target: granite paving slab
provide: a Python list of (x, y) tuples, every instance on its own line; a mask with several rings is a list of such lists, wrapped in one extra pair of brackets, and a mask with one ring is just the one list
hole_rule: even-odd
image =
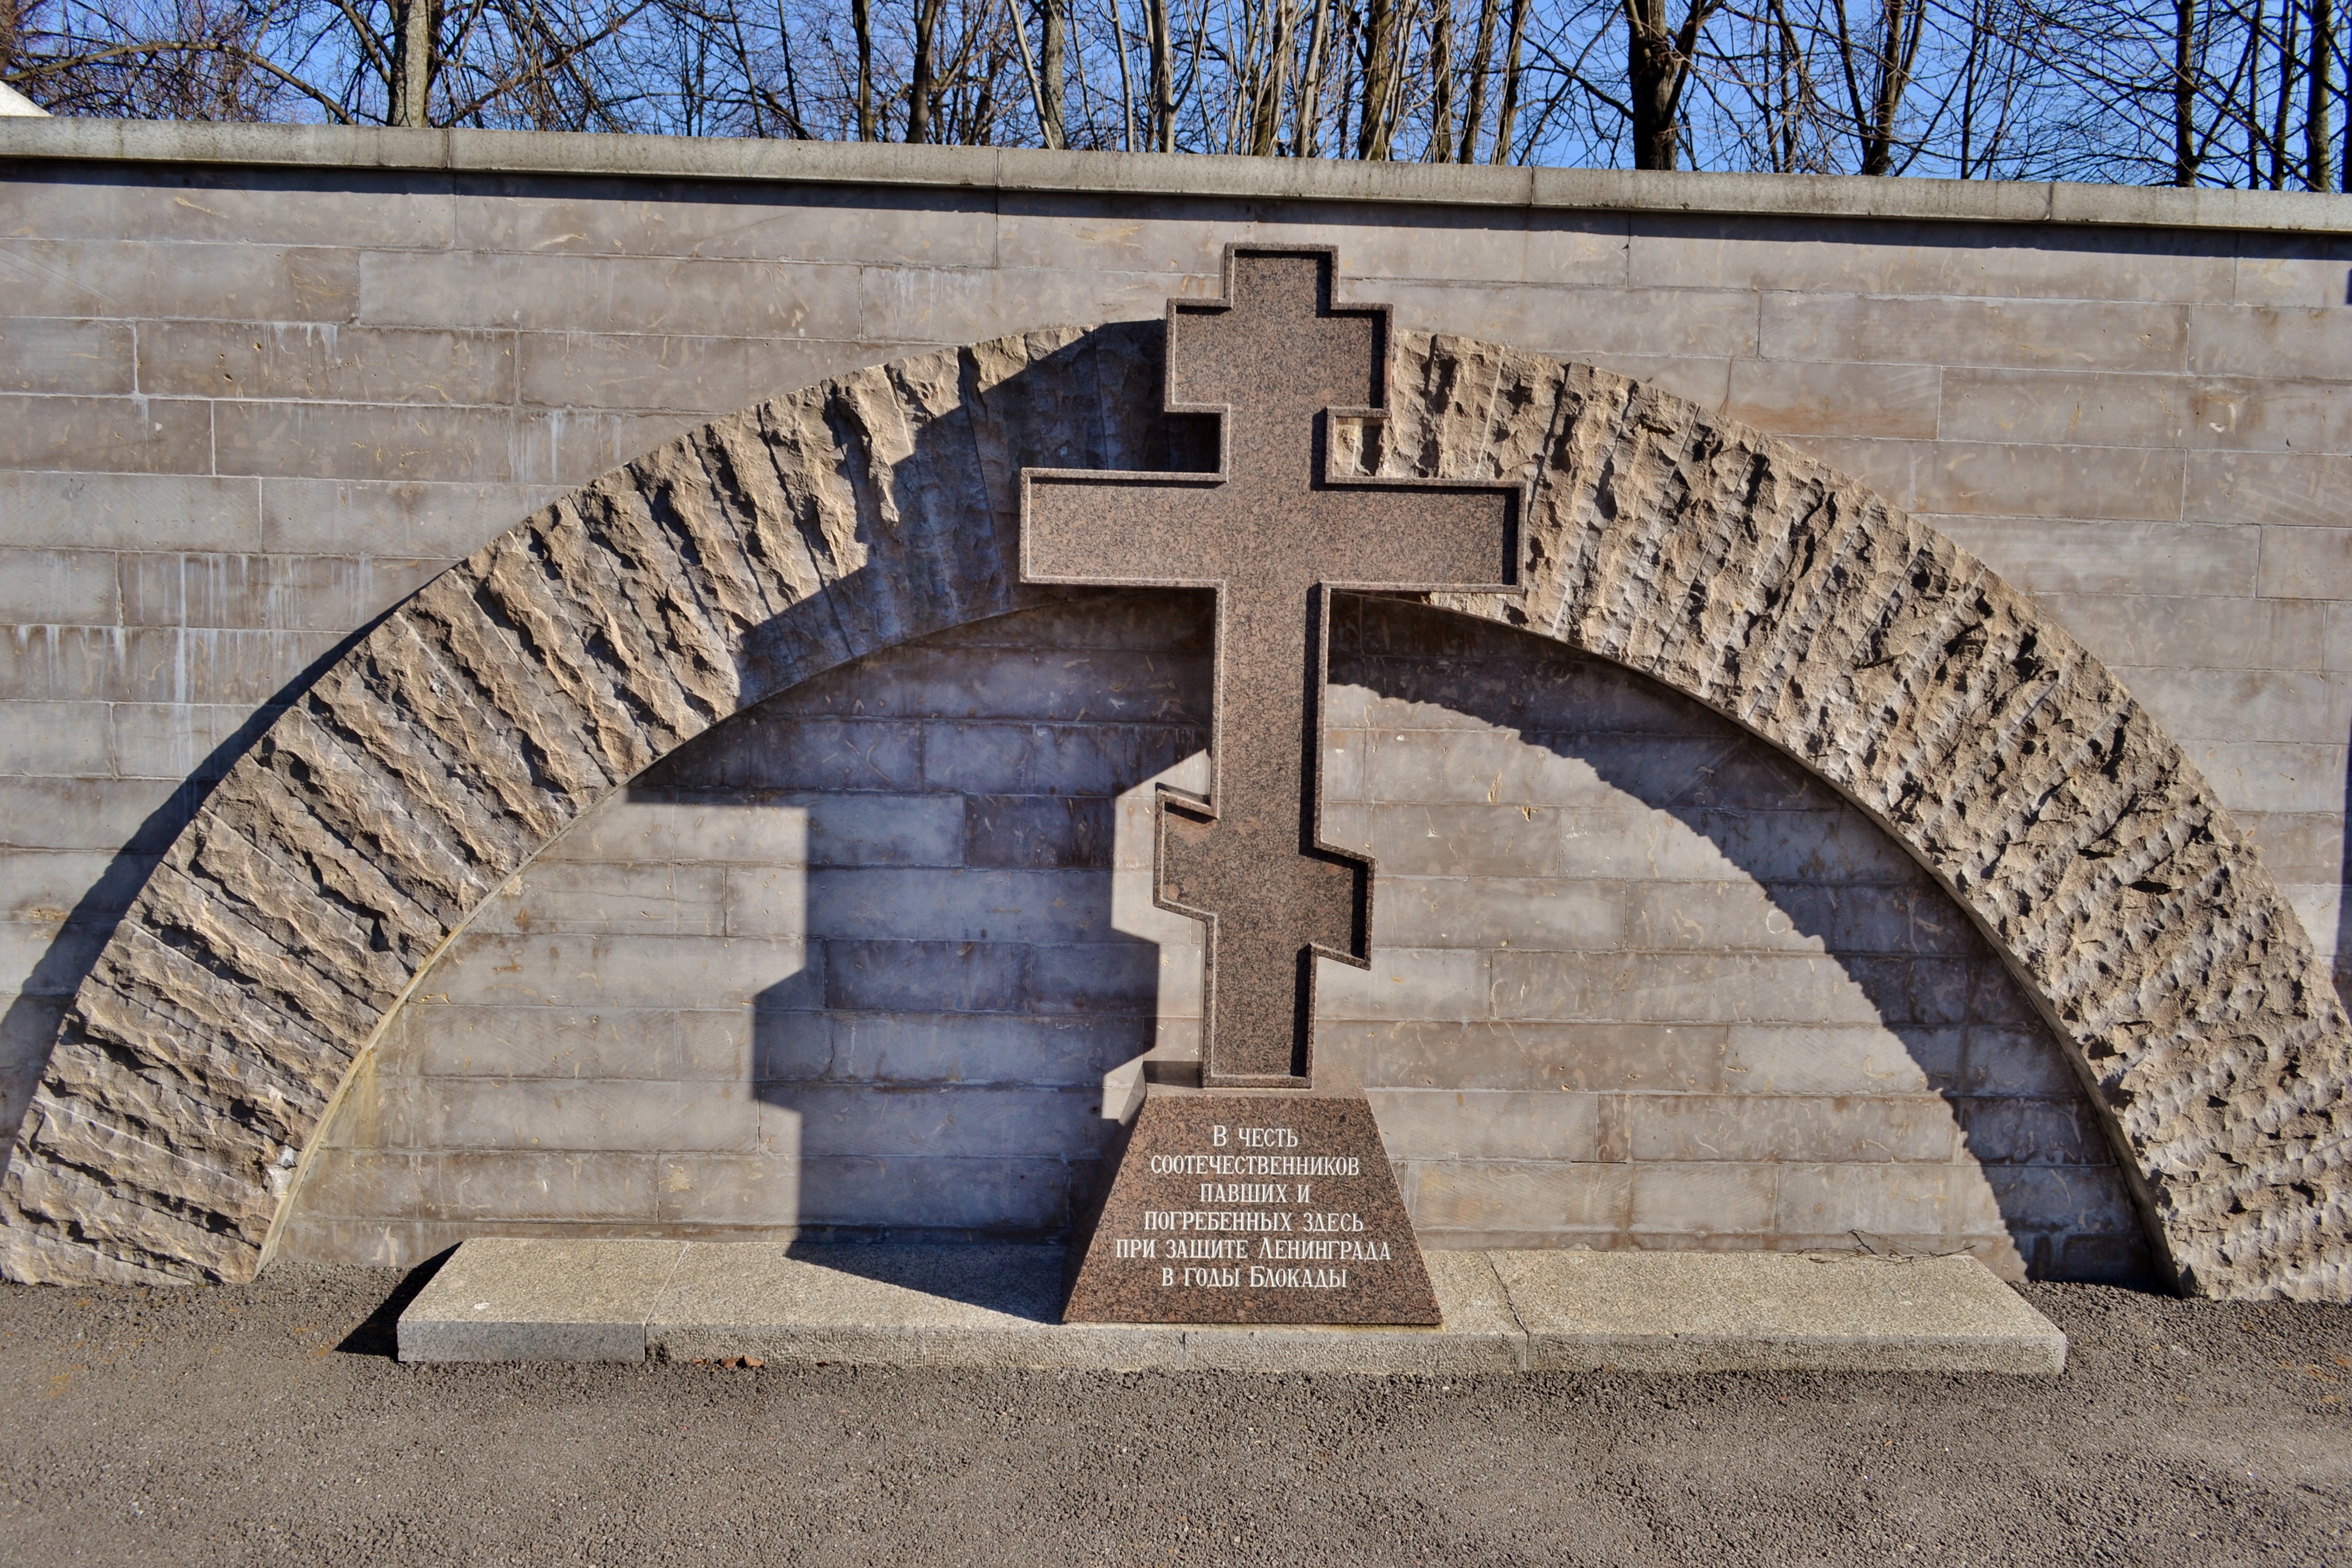
[(1973, 1258), (1891, 1258), (1846, 1254), (1456, 1252), (1426, 1255), (1444, 1323), (1434, 1328), (1063, 1324), (1057, 1321), (1067, 1276), (1065, 1251), (1046, 1246), (811, 1246), (797, 1244), (488, 1239), (466, 1242), (400, 1317), (398, 1342), (404, 1362), (756, 1360), (764, 1364), (891, 1364), (1011, 1369), (1309, 1371), (1436, 1375), (1605, 1369), (1693, 1373), (1793, 1369), (2058, 1374), (2065, 1366), (2065, 1336)]

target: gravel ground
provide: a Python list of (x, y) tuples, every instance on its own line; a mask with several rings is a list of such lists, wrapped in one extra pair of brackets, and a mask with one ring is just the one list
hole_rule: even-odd
[(403, 1367), (389, 1358), (389, 1323), (409, 1291), (396, 1272), (284, 1268), (256, 1287), (159, 1291), (0, 1287), (0, 1560), (9, 1564), (343, 1563), (1011, 1564), (1045, 1563), (2352, 1563), (2352, 1310), (2190, 1303), (2096, 1287), (2035, 1287), (2030, 1298), (2073, 1337), (2072, 1367), (2061, 1380), (1802, 1374), (1694, 1377), (1554, 1375), (1481, 1380), (631, 1367)]

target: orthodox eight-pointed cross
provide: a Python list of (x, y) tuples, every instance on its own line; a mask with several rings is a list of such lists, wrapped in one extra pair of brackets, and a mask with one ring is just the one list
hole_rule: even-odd
[(1216, 596), (1211, 789), (1205, 800), (1162, 794), (1158, 847), (1158, 902), (1208, 923), (1203, 1081), (1213, 1087), (1306, 1087), (1310, 1068), (1316, 956), (1368, 967), (1372, 863), (1320, 839), (1320, 713), (1332, 591), (1510, 591), (1517, 582), (1519, 489), (1511, 484), (1335, 478), (1328, 468), (1333, 418), (1380, 419), (1390, 336), (1387, 308), (1336, 305), (1336, 256), (1328, 248), (1268, 250), (1234, 247), (1226, 250), (1223, 300), (1170, 302), (1166, 410), (1217, 416), (1221, 467), (1214, 474), (1029, 469), (1024, 473), (1023, 573), (1028, 582), (1211, 588)]

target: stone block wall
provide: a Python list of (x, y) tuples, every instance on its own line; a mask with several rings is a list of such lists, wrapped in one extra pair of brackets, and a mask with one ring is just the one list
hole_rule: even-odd
[[(1144, 1054), (1198, 1054), (1200, 928), (1150, 904), (1152, 781), (1199, 782), (1209, 627), (1195, 595), (1100, 595), (874, 655), (728, 721), (570, 829), (436, 963), (335, 1118), (285, 1233), (286, 1256), (408, 1265), (470, 1235), (611, 1230), (705, 1237), (1060, 1237), (1094, 1182), (1118, 1069)], [(1326, 831), (1378, 860), (1372, 970), (1323, 966), (1318, 1075), (1365, 1087), (1425, 1246), (1851, 1248), (1976, 1252), (2010, 1276), (2144, 1279), (2148, 1259), (2129, 1195), (2063, 1052), (1947, 895), (1864, 816), (1721, 718), (1628, 673), (1517, 632), (1409, 607), (1360, 602), (1342, 612), (1333, 652)]]
[[(1781, 436), (1864, 478), (1992, 563), (2119, 672), (2250, 828), (2322, 951), (2342, 952), (2347, 730), (2352, 730), (2352, 556), (2342, 499), (2352, 463), (2352, 218), (2217, 226), (2177, 203), (2016, 202), (2000, 188), (1911, 204), (1828, 182), (1814, 206), (1736, 195), (1717, 216), (1679, 209), (1742, 183), (1608, 181), (1548, 203), (1496, 203), (1476, 171), (1420, 184), (1414, 203), (1383, 188), (1203, 170), (1199, 187), (1118, 195), (968, 168), (937, 150), (878, 153), (865, 174), (764, 180), (632, 174), (593, 138), (565, 143), (577, 172), (519, 174), (348, 150), (331, 132), (251, 132), (267, 163), (184, 160), (158, 127), (142, 158), (66, 156), (74, 124), (10, 121), (0, 137), (0, 1122), (18, 1118), (64, 1000), (196, 795), (314, 664), (442, 566), (495, 536), (547, 497), (698, 423), (777, 391), (920, 348), (1056, 322), (1153, 316), (1170, 294), (1211, 291), (1221, 246), (1234, 239), (1335, 242), (1356, 298), (1393, 301), (1402, 325), (1474, 334), (1624, 371)], [(1047, 775), (1077, 754), (1025, 752), (974, 771), (971, 799), (1063, 797)], [(2074, 211), (2077, 223), (1992, 221), (2028, 209)], [(1033, 804), (1004, 832), (1043, 832)]]

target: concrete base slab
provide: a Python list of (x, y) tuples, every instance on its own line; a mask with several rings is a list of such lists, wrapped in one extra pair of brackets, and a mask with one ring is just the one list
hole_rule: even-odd
[(1973, 1258), (1894, 1259), (1849, 1255), (1467, 1252), (1426, 1255), (1444, 1323), (1439, 1328), (1272, 1328), (1060, 1323), (1066, 1254), (1049, 1247), (854, 1247), (697, 1242), (467, 1241), (402, 1314), (397, 1340), (404, 1362), (723, 1360), (753, 1356), (766, 1364), (852, 1363), (1018, 1369), (1306, 1371), (1441, 1374), (1604, 1369), (1673, 1372), (1785, 1370), (1980, 1372), (2048, 1375), (2064, 1370), (2065, 1336)]

